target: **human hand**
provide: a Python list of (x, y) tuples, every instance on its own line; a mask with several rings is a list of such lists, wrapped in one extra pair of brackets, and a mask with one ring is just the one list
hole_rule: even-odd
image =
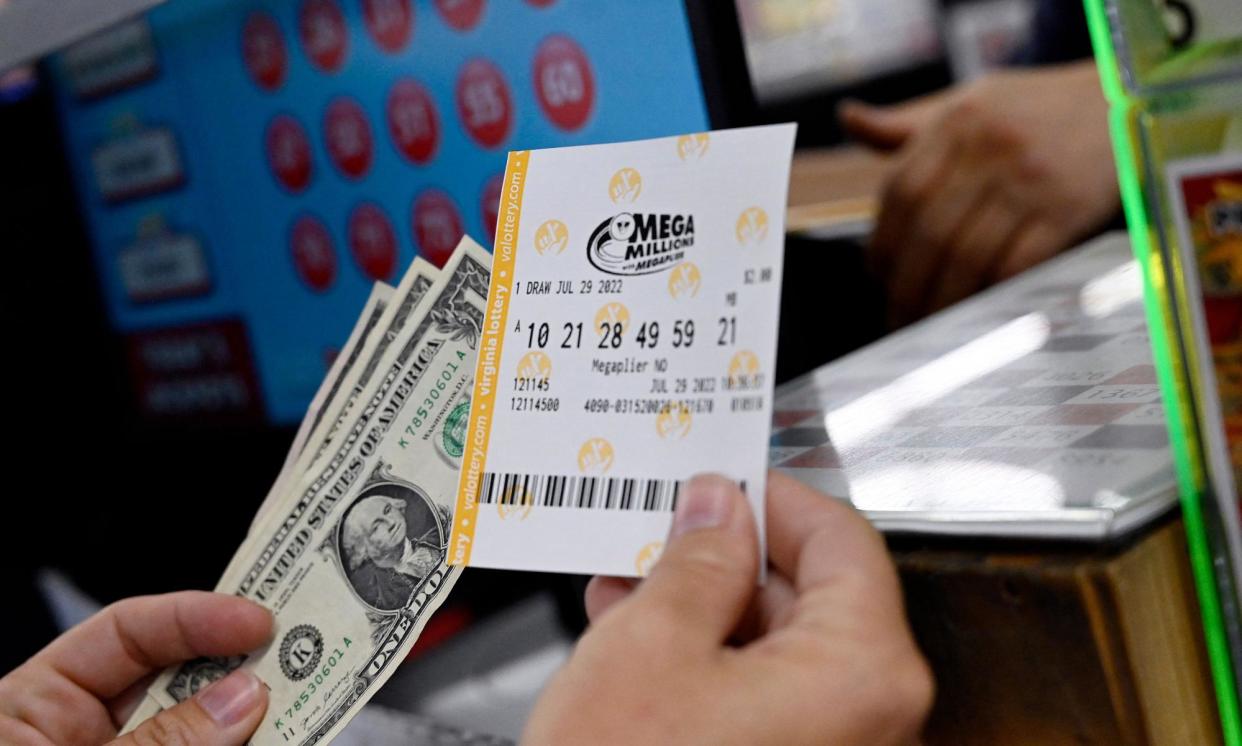
[(1107, 109), (1093, 61), (1040, 69), (998, 72), (966, 85), (900, 105), (882, 108), (847, 102), (840, 109), (841, 122), (855, 138), (880, 150), (896, 150), (896, 162), (885, 187), (870, 247), (870, 260), (890, 291), (890, 321), (899, 325), (951, 304), (994, 282), (1010, 277), (1060, 252), (1107, 222), (1120, 207), (1108, 126)]
[[(100, 744), (112, 740), (139, 703), (153, 675), (169, 665), (202, 656), (229, 656), (249, 652), (270, 640), (273, 619), (265, 609), (241, 598), (205, 592), (183, 592), (165, 595), (133, 598), (113, 604), (64, 634), (0, 680), (0, 742), (8, 744)], [(163, 711), (114, 743), (194, 746), (243, 744), (259, 724), (267, 706), (267, 691), (252, 673), (239, 669), (177, 706)]]
[(933, 682), (906, 624), (897, 576), (880, 537), (854, 510), (777, 473), (770, 473), (767, 496), (769, 572), (766, 586), (756, 586), (758, 556), (755, 523), (741, 491), (722, 477), (696, 477), (683, 490), (666, 549), (648, 577), (640, 583), (614, 578), (593, 578), (585, 599), (592, 623), (569, 660), (544, 691), (527, 726), (524, 741), (533, 744), (709, 743), (714, 744), (905, 744), (915, 742), (930, 706)]

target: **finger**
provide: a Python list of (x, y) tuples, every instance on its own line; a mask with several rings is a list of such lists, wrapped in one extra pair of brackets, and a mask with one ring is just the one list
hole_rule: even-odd
[(766, 584), (760, 589), (731, 638), (732, 642), (743, 645), (787, 624), (790, 618), (796, 602), (797, 596), (791, 581), (772, 568), (770, 568)]
[(904, 230), (898, 239), (903, 245), (901, 260), (893, 265), (889, 278), (889, 302), (897, 321), (903, 324), (926, 313), (928, 300), (936, 290), (935, 283), (953, 244), (954, 237), (985, 198), (988, 182), (978, 163), (963, 156), (944, 175), (940, 184), (930, 191), (926, 199), (911, 210), (902, 226)]
[(869, 146), (882, 150), (892, 150), (901, 146), (923, 127), (929, 124), (942, 104), (943, 95), (934, 94), (907, 103), (889, 106), (874, 106), (854, 99), (842, 102), (837, 111), (839, 120), (846, 131), (851, 137)]
[(260, 723), (267, 706), (268, 692), (258, 678), (244, 669), (239, 669), (197, 693), (194, 697), (163, 711), (112, 743), (118, 746), (225, 746), (241, 745), (248, 740)]
[[(857, 609), (878, 620), (895, 619), (905, 624), (897, 575), (882, 538), (867, 521), (846, 503), (824, 495), (781, 473), (770, 470), (768, 478), (766, 520), (769, 557), (773, 566), (792, 581), (798, 596), (815, 599), (800, 604), (795, 611), (795, 616), (808, 609), (841, 615), (843, 609)], [(839, 601), (841, 608), (830, 608)]]
[(116, 724), (122, 725), (128, 722), (130, 718), (142, 703), (151, 684), (158, 675), (153, 673), (140, 679), (110, 701), (108, 707)]
[(1022, 215), (1007, 204), (997, 199), (986, 199), (952, 242), (938, 277), (933, 284), (934, 290), (927, 305), (928, 312), (940, 310), (969, 296), (984, 287), (995, 272), (998, 264), (1012, 245), (1022, 221)]
[(905, 256), (906, 240), (909, 236), (908, 225), (911, 215), (932, 197), (952, 165), (953, 146), (948, 136), (939, 132), (925, 131), (907, 143), (882, 188), (880, 208), (868, 247), (868, 259), (873, 270), (883, 278), (887, 278)]
[(636, 579), (605, 576), (595, 576), (589, 581), (584, 594), (584, 603), (588, 619), (594, 624), (602, 615), (620, 601), (628, 597), (637, 584)]
[(271, 636), (272, 620), (268, 611), (250, 601), (222, 594), (190, 591), (164, 595), (133, 598), (113, 604), (63, 635), (38, 654), (31, 662), (49, 668), (98, 698), (109, 701), (144, 676), (172, 664), (201, 656), (232, 655), (250, 651), (267, 642)]
[(735, 628), (755, 592), (758, 573), (758, 547), (755, 522), (743, 493), (734, 483), (720, 476), (700, 476), (690, 480), (681, 492), (666, 548), (646, 579), (625, 600), (615, 605), (607, 620), (614, 629), (636, 628), (653, 629), (678, 652), (718, 647)]

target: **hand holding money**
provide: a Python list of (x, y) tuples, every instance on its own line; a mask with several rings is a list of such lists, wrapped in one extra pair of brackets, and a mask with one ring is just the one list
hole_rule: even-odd
[[(273, 626), (270, 614), (255, 604), (229, 596), (198, 592), (181, 593), (128, 599), (108, 607), (65, 634), (0, 681), (0, 742), (8, 744), (100, 744), (115, 737), (118, 723), (127, 721), (145, 690), (145, 680), (163, 667), (201, 656), (228, 656), (246, 653), (268, 641)], [(145, 722), (122, 743), (242, 744), (259, 724), (266, 705), (266, 691), (257, 679), (242, 671), (201, 691), (198, 696)]]
[(587, 607), (593, 623), (568, 663), (544, 691), (524, 735), (528, 743), (785, 743), (914, 744), (931, 704), (932, 680), (906, 625), (897, 578), (880, 536), (851, 510), (776, 472), (768, 475), (767, 518), (770, 569), (766, 586), (757, 589), (753, 582), (759, 557), (754, 522), (737, 486), (721, 477), (699, 477), (687, 483), (668, 544), (658, 564), (641, 584), (616, 578), (596, 578), (588, 588)]

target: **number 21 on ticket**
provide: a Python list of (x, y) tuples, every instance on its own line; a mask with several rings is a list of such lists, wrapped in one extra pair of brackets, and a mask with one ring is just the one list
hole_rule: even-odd
[(683, 481), (700, 472), (719, 472), (742, 485), (761, 530), (784, 242), (784, 218), (795, 125), (775, 125), (631, 142), (510, 153), (503, 182), (491, 279), (468, 418), (445, 428), (445, 447), (460, 454), (462, 469), (448, 554), (452, 565), (641, 577), (659, 557)]

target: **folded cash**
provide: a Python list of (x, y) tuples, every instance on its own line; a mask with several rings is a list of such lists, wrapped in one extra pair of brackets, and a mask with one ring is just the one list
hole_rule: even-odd
[(237, 667), (250, 668), (269, 688), (269, 708), (251, 744), (318, 744), (332, 739), (393, 673), (456, 581), (461, 569), (444, 563), (460, 464), (460, 448), (446, 447), (456, 436), (454, 426), (469, 410), (475, 358), (490, 278), (491, 256), (476, 243), (464, 237), (442, 271), (417, 260), (394, 291), (375, 290), (341, 357), (310, 408), (287, 462), (215, 590), (249, 598), (269, 608), (275, 616), (275, 635), (270, 645), (247, 656), (194, 660), (162, 672), (148, 690), (146, 699), (126, 727), (127, 731), (162, 708), (171, 707)]

